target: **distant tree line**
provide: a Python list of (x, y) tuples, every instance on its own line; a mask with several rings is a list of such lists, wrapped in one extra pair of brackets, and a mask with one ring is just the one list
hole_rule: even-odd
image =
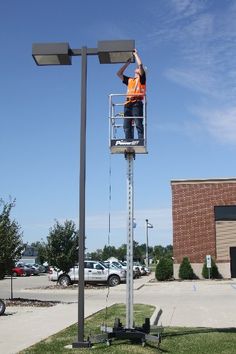
[[(117, 248), (113, 246), (109, 246), (105, 245), (103, 249), (98, 249), (94, 252), (89, 253), (88, 256), (93, 259), (104, 260), (108, 259), (110, 257), (115, 257), (120, 260), (126, 260), (126, 244), (122, 244), (121, 246)], [(150, 258), (152, 258), (154, 263), (155, 263), (159, 260), (164, 257), (171, 258), (173, 255), (173, 246), (171, 245), (163, 246), (160, 245), (152, 247), (148, 247), (148, 253)], [(146, 244), (140, 244), (134, 240), (133, 245), (133, 256), (134, 260), (144, 263), (146, 256)]]
[[(51, 228), (46, 242), (44, 241), (32, 243), (31, 246), (37, 248), (38, 258), (38, 262), (42, 264), (46, 261), (51, 265), (65, 271), (67, 271), (78, 262), (78, 230), (75, 229), (75, 224), (71, 221), (65, 221), (64, 225), (62, 225), (57, 221), (53, 228)], [(98, 249), (95, 251), (86, 253), (86, 258), (104, 261), (111, 257), (114, 257), (120, 260), (126, 260), (126, 255), (127, 249), (126, 244), (123, 244), (119, 247), (105, 245), (102, 249)], [(161, 258), (172, 258), (173, 254), (173, 249), (172, 245), (165, 246), (160, 246), (149, 247), (148, 251), (150, 258), (152, 258), (154, 263), (158, 262)], [(134, 260), (144, 263), (146, 255), (146, 244), (139, 245), (135, 240), (133, 243), (133, 256)]]
[[(56, 220), (54, 225), (49, 229), (49, 233), (44, 242), (43, 240), (31, 243), (29, 246), (37, 250), (37, 262), (41, 264), (46, 262), (50, 265), (62, 270), (68, 272), (71, 267), (78, 263), (78, 241), (79, 233), (74, 222), (70, 220), (66, 220), (63, 224)], [(0, 214), (0, 240), (1, 244), (0, 251), (0, 280), (6, 274), (10, 274), (12, 268), (21, 257), (25, 246), (23, 243), (23, 234), (19, 225), (15, 220), (11, 220), (10, 214), (12, 209), (15, 205), (15, 200), (7, 203), (0, 199), (0, 206), (2, 206), (2, 210)], [(113, 246), (106, 245), (101, 249), (86, 254), (86, 257), (98, 260), (105, 260), (111, 257), (115, 257), (121, 260), (126, 260), (126, 244), (123, 244), (117, 248)], [(148, 251), (149, 255), (155, 262), (164, 257), (172, 258), (173, 249), (172, 245), (164, 246), (160, 246), (149, 247)], [(144, 264), (146, 254), (146, 244), (140, 244), (134, 240), (133, 245), (133, 251), (134, 259)]]

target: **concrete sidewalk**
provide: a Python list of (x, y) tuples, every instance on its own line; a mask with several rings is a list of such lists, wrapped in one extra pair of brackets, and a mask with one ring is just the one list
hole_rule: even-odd
[(6, 354), (11, 354), (16, 353), (57, 332), (67, 327), (76, 321), (77, 304), (59, 304), (52, 307), (7, 307), (6, 310), (5, 315), (0, 317), (0, 352)]

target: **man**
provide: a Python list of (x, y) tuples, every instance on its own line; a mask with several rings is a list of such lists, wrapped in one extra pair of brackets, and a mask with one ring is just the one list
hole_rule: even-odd
[[(125, 75), (124, 76), (124, 72), (132, 60), (130, 58), (120, 69), (117, 73), (117, 76), (121, 79), (124, 84), (128, 86), (127, 91), (127, 96), (126, 101), (124, 107), (124, 117), (143, 117), (143, 97), (146, 93), (146, 77), (141, 60), (136, 49), (135, 49), (133, 53), (137, 66), (135, 70), (135, 76), (132, 78)], [(125, 134), (125, 139), (134, 139), (134, 130), (132, 125), (133, 119), (134, 119), (138, 135), (138, 139), (144, 139), (143, 132), (143, 119), (141, 118), (124, 118), (124, 124), (123, 126)]]

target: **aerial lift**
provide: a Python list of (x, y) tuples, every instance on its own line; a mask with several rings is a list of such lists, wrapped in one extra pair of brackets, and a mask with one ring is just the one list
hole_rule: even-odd
[(146, 96), (143, 97), (143, 116), (134, 118), (142, 119), (143, 123), (144, 131), (143, 139), (133, 138), (135, 139), (124, 139), (123, 125), (124, 119), (128, 118), (129, 119), (134, 117), (125, 117), (123, 113), (124, 111), (124, 104), (127, 98), (127, 94), (109, 94), (109, 145), (111, 154), (123, 154), (127, 162), (127, 264), (126, 287), (126, 322), (125, 326), (121, 323), (119, 318), (115, 319), (113, 327), (101, 326), (101, 329), (104, 335), (98, 336), (100, 340), (102, 339), (106, 341), (107, 345), (111, 345), (113, 339), (128, 339), (134, 342), (140, 342), (143, 347), (148, 340), (160, 344), (161, 337), (159, 332), (157, 335), (150, 335), (150, 319), (146, 318), (142, 327), (136, 327), (134, 323), (133, 312), (133, 236), (134, 204), (133, 168), (133, 166), (136, 154), (147, 154), (147, 105)]

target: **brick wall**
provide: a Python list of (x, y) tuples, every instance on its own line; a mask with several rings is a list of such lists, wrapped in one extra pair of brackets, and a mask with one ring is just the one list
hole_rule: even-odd
[(216, 180), (194, 181), (171, 181), (172, 193), (173, 232), (173, 241), (174, 263), (181, 263), (184, 256), (189, 257), (191, 263), (200, 263), (204, 262), (205, 256), (209, 254), (216, 258), (216, 242), (215, 229), (214, 206), (227, 205), (236, 205), (236, 179), (228, 180)]

